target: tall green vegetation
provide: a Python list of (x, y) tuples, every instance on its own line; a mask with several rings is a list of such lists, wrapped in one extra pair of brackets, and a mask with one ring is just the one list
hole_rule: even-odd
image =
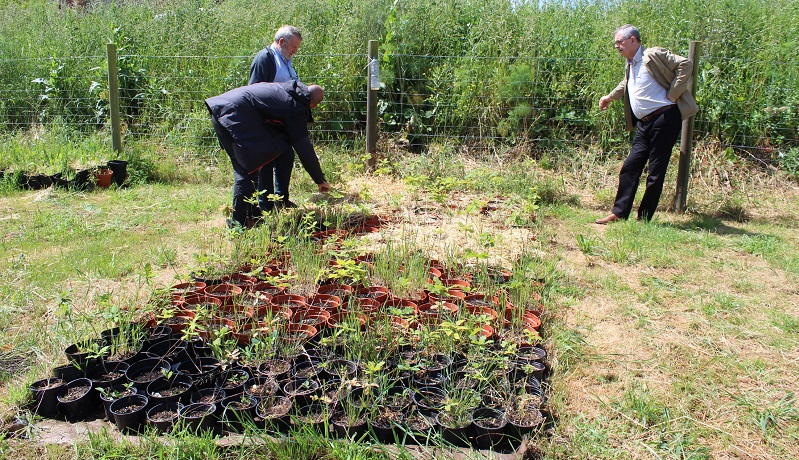
[(441, 135), (480, 147), (525, 145), (538, 150), (589, 142), (607, 149), (623, 145), (620, 103), (607, 113), (598, 111), (597, 99), (611, 90), (622, 76), (623, 62), (612, 46), (612, 31), (628, 21), (640, 27), (646, 46), (663, 46), (687, 55), (689, 40), (702, 40), (698, 98), (702, 110), (698, 117), (697, 134), (723, 146), (753, 146), (757, 155), (773, 162), (799, 142), (799, 94), (796, 90), (799, 65), (791, 59), (798, 49), (799, 6), (792, 0), (630, 2), (586, 1), (565, 2), (461, 0), (434, 3), (418, 0), (300, 0), (293, 2), (182, 0), (174, 2), (98, 2), (83, 10), (59, 8), (57, 1), (35, 0), (3, 3), (0, 22), (0, 131), (28, 133), (35, 126), (61, 121), (83, 136), (107, 130), (108, 102), (104, 45), (111, 40), (118, 46), (121, 91), (127, 140), (159, 145), (182, 155), (203, 155), (215, 147), (202, 102), (206, 97), (246, 83), (250, 57), (271, 41), (274, 31), (285, 22), (299, 26), (306, 39), (294, 63), (302, 79), (324, 85), (328, 96), (317, 117), (319, 139), (357, 140), (365, 122), (365, 52), (368, 39), (379, 40), (381, 57), (380, 130), (408, 139), (410, 148), (423, 149)]

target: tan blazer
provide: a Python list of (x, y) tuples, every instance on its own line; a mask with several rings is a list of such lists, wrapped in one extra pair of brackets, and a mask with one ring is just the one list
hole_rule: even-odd
[[(643, 49), (643, 63), (657, 83), (666, 89), (669, 97), (676, 98), (676, 102), (681, 113), (682, 119), (686, 119), (698, 112), (699, 108), (689, 89), (689, 84), (693, 67), (693, 62), (686, 58), (672, 53), (664, 48), (655, 47)], [(624, 111), (627, 131), (634, 128), (633, 116), (626, 86), (628, 80), (630, 67), (629, 62), (626, 67), (625, 77), (609, 95), (612, 100), (624, 99)]]

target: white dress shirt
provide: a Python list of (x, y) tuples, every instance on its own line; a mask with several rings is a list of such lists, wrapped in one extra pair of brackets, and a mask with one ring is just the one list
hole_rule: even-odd
[(629, 95), (631, 108), (635, 116), (640, 119), (665, 106), (673, 104), (667, 97), (667, 90), (661, 86), (656, 82), (643, 63), (643, 55), (644, 47), (640, 46), (632, 61), (627, 61), (630, 67), (627, 88)]

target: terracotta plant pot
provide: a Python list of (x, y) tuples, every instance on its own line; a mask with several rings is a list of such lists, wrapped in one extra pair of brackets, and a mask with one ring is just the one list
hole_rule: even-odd
[(109, 169), (105, 168), (101, 168), (95, 172), (95, 178), (97, 187), (103, 188), (107, 188), (111, 186), (113, 176), (113, 172)]
[(191, 282), (185, 282), (176, 284), (170, 287), (170, 294), (173, 299), (179, 299), (184, 298), (191, 295), (197, 295), (202, 293), (204, 288), (206, 287), (206, 283), (197, 281), (193, 281)]
[(318, 293), (307, 298), (307, 302), (309, 306), (318, 308), (329, 311), (331, 313), (337, 312), (342, 303), (342, 299), (337, 296), (329, 294), (320, 294)]
[(317, 308), (309, 308), (305, 309), (302, 309), (295, 311), (290, 320), (290, 324), (308, 325), (313, 326), (318, 330), (326, 326), (326, 323), (329, 319), (331, 315), (330, 311)]
[(385, 302), (389, 294), (389, 290), (384, 286), (370, 286), (370, 287), (358, 289), (356, 293), (356, 297), (363, 299), (372, 299), (381, 304)]
[(317, 294), (324, 294), (331, 295), (335, 296), (339, 298), (342, 304), (346, 304), (350, 296), (352, 296), (354, 292), (352, 286), (347, 285), (343, 284), (332, 283), (330, 284), (325, 284), (321, 286), (317, 289)]
[(207, 296), (218, 299), (221, 303), (223, 307), (232, 305), (236, 303), (235, 299), (241, 296), (243, 291), (241, 287), (234, 284), (226, 283), (222, 283), (213, 285), (204, 287), (204, 292)]
[(291, 294), (281, 294), (273, 296), (272, 300), (272, 304), (279, 306), (290, 308), (294, 311), (304, 308), (308, 306), (306, 297), (301, 295)]

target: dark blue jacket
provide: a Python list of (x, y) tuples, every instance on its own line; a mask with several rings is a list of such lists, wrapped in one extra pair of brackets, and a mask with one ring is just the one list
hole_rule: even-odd
[(307, 123), (311, 121), (310, 96), (307, 86), (296, 80), (283, 83), (259, 83), (233, 89), (223, 94), (206, 99), (205, 102), (210, 114), (232, 135), (234, 155), (237, 162), (248, 171), (253, 172), (270, 162), (291, 146), (296, 152), (303, 166), (317, 185), (326, 181), (310, 139)]
[(258, 53), (253, 60), (250, 68), (248, 84), (252, 84), (260, 82), (273, 82), (276, 75), (276, 68), (274, 51), (270, 45), (265, 48)]

